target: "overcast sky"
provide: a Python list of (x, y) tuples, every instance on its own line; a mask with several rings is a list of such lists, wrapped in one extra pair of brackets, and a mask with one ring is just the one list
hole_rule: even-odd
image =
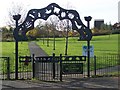
[(50, 3), (54, 3), (53, 2), (58, 4), (62, 7), (67, 9), (68, 8), (77, 10), (84, 24), (86, 24), (85, 19), (84, 21), (84, 16), (92, 16), (93, 18), (91, 22), (91, 26), (92, 26), (95, 24), (93, 23), (95, 19), (104, 19), (105, 23), (108, 23), (109, 25), (110, 21), (112, 25), (113, 24), (117, 22), (118, 22), (118, 1), (120, 0), (2, 0), (2, 2), (0, 2), (0, 27), (3, 26), (5, 26), (7, 22), (9, 17), (8, 16), (8, 12), (11, 7), (13, 7), (13, 3), (15, 4), (19, 4), (23, 6), (27, 11), (34, 8), (38, 9), (43, 8), (50, 4)]

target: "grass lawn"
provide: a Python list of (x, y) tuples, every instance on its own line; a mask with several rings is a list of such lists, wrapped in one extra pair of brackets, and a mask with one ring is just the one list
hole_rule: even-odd
[[(114, 55), (115, 53), (115, 55), (118, 54), (118, 34), (114, 35), (112, 35), (108, 36), (110, 35), (98, 36), (93, 36), (93, 39), (91, 41), (91, 45), (95, 46), (94, 47), (94, 55), (107, 55), (105, 54), (109, 55), (107, 54), (111, 55), (110, 54)], [(51, 54), (54, 53), (57, 55), (62, 54), (64, 55), (65, 53), (65, 38), (56, 38), (56, 48), (57, 49), (53, 50), (53, 39), (51, 38), (49, 43), (49, 47), (47, 47), (47, 43), (45, 40), (45, 44), (43, 44), (43, 40), (41, 39), (38, 41), (37, 42), (38, 45), (43, 48), (43, 50), (47, 51), (45, 52), (48, 53), (49, 55), (53, 55)], [(82, 55), (82, 47), (83, 45), (87, 45), (87, 42), (85, 41), (77, 41), (78, 38), (76, 37), (69, 37), (68, 51), (68, 55)]]
[[(98, 56), (97, 59), (97, 65), (96, 69), (103, 68), (107, 67), (112, 66), (118, 65), (118, 56), (117, 58), (118, 52), (118, 34), (114, 35), (116, 34), (112, 35), (108, 35), (100, 36), (93, 36), (92, 40), (91, 41), (91, 45), (95, 46), (94, 47), (94, 55), (97, 56)], [(45, 44), (43, 44), (43, 40), (41, 38), (39, 41), (35, 42), (46, 51), (47, 54), (48, 52), (48, 55), (52, 55), (52, 53), (56, 53), (54, 54), (58, 55), (62, 54), (64, 57), (65, 51), (65, 38), (56, 38), (56, 48), (57, 49), (53, 50), (53, 39), (50, 39), (49, 46), (50, 47), (47, 47), (47, 43), (45, 40)], [(87, 45), (87, 42), (85, 41), (78, 41), (78, 38), (76, 37), (69, 37), (68, 52), (68, 56), (70, 55), (74, 56), (72, 55), (82, 55), (82, 47), (83, 45)], [(91, 66), (90, 70), (94, 70), (94, 61), (91, 57)]]
[[(106, 55), (110, 54), (114, 55), (118, 54), (118, 34), (113, 34), (115, 35), (112, 35), (108, 36), (110, 35), (98, 36), (93, 36), (92, 40), (91, 41), (91, 45), (95, 46), (94, 47), (94, 55), (103, 55), (108, 54)], [(44, 45), (42, 39), (38, 39), (40, 40), (35, 42), (46, 51), (49, 55), (53, 55), (51, 54), (54, 53), (57, 55), (63, 54), (64, 56), (65, 52), (65, 38), (56, 38), (56, 48), (57, 49), (53, 50), (53, 38), (50, 38), (49, 47), (47, 47), (46, 42), (46, 40)], [(83, 45), (87, 45), (87, 42), (85, 41), (77, 41), (78, 38), (76, 37), (71, 37), (69, 38), (68, 51), (68, 55), (82, 55), (82, 47)], [(13, 42), (0, 42), (2, 46), (2, 56), (8, 56), (12, 59), (14, 59), (15, 51), (15, 43)], [(28, 42), (19, 42), (19, 56), (25, 55), (29, 55)]]
[[(112, 35), (108, 36), (110, 35), (100, 36), (94, 36), (92, 40), (91, 41), (91, 45), (95, 46), (94, 47), (94, 55), (98, 56), (113, 55), (117, 55), (118, 53), (118, 35), (116, 34), (117, 35)], [(43, 44), (43, 40), (42, 39), (38, 39), (40, 40), (35, 42), (40, 46), (44, 50), (45, 50), (48, 55), (52, 55), (54, 52), (56, 55), (60, 55), (60, 54), (64, 55), (65, 53), (65, 38), (56, 38), (56, 48), (57, 49), (53, 50), (53, 38), (50, 38), (49, 48), (48, 46), (47, 48), (46, 42), (45, 40), (45, 44)], [(87, 45), (87, 42), (85, 41), (78, 41), (78, 38), (76, 37), (69, 37), (68, 51), (68, 55), (82, 55), (82, 47), (83, 45)], [(11, 64), (14, 65), (15, 57), (15, 42), (0, 42), (0, 45), (2, 45), (2, 56), (5, 56), (10, 57), (11, 61)], [(30, 55), (28, 47), (28, 42), (19, 42), (19, 56), (23, 56)], [(97, 63), (97, 68), (102, 68), (106, 67), (106, 64), (104, 65), (104, 62), (107, 62), (105, 61), (101, 62), (101, 59), (99, 59)], [(92, 70), (94, 69), (93, 65), (90, 66), (92, 66), (91, 69)], [(113, 66), (117, 64), (115, 62), (115, 64)], [(112, 62), (110, 61), (108, 61), (108, 62)], [(102, 64), (103, 66), (101, 66)], [(109, 66), (108, 64), (107, 66)], [(116, 59), (115, 60), (116, 62)]]
[[(2, 43), (2, 56), (10, 57), (11, 60), (14, 60), (15, 56), (15, 42), (0, 42), (1, 45)], [(25, 55), (29, 55), (28, 42), (19, 42), (19, 56)]]
[[(11, 67), (10, 66), (11, 72), (14, 72), (15, 68), (15, 42), (0, 42), (0, 43), (2, 46), (2, 56), (5, 57), (10, 57), (10, 61)], [(28, 42), (19, 42), (19, 50), (18, 54), (19, 52), (19, 56), (24, 56), (29, 55)], [(6, 69), (4, 66), (3, 68), (6, 73)], [(2, 63), (4, 62), (1, 62), (0, 65), (4, 65)], [(2, 60), (1, 59), (1, 61), (2, 61)], [(5, 66), (6, 66), (6, 65), (5, 64)], [(1, 69), (2, 69), (2, 68), (1, 67)]]

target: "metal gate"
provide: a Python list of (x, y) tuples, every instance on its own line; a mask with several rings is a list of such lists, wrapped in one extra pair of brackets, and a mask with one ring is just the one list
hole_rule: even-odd
[(53, 56), (36, 57), (35, 56), (34, 72), (35, 77), (34, 75), (34, 77), (40, 80), (47, 81), (61, 81), (65, 79), (76, 78), (82, 78), (86, 76), (86, 72), (85, 74), (86, 68), (86, 57), (84, 56), (65, 56), (59, 55), (61, 56), (55, 56), (55, 54), (53, 54)]
[(30, 56), (21, 56), (19, 57), (19, 61), (18, 74), (18, 79), (32, 79), (33, 77), (33, 65), (32, 61), (33, 63), (33, 58)]
[(60, 57), (54, 56), (45, 56), (43, 57), (35, 57), (35, 63), (34, 67), (35, 65), (34, 71), (35, 75), (34, 73), (35, 76), (34, 77), (40, 80), (47, 81), (56, 81), (60, 80), (60, 76), (61, 78), (60, 73), (60, 60), (61, 62)]
[[(36, 57), (32, 56), (21, 56), (19, 57), (18, 70), (18, 79), (23, 80), (35, 78), (39, 80), (48, 81), (62, 81), (63, 79), (70, 78), (78, 78), (85, 77), (86, 75), (86, 57), (82, 56), (61, 56), (63, 55), (57, 56), (56, 57), (54, 53), (53, 56)], [(2, 66), (0, 76), (1, 74), (1, 79), (15, 79), (15, 69), (14, 62), (8, 57), (2, 57), (0, 61)]]
[(78, 78), (82, 78), (87, 77), (87, 65), (86, 56), (62, 56), (62, 78), (63, 80), (68, 79)]

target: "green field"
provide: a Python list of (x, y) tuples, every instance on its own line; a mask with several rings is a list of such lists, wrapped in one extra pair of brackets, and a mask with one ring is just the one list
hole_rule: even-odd
[[(10, 62), (11, 68), (10, 66), (11, 71), (9, 72), (14, 72), (15, 68), (14, 69), (15, 65), (15, 42), (0, 42), (0, 43), (2, 46), (2, 56), (5, 57), (10, 57)], [(19, 55), (20, 56), (24, 56), (29, 55), (28, 42), (19, 42), (19, 53), (18, 51)], [(6, 68), (5, 70), (6, 65), (4, 65), (3, 68), (4, 70), (2, 71), (6, 72)], [(4, 62), (2, 62), (2, 59), (0, 65), (3, 65)]]
[[(14, 60), (15, 56), (15, 42), (0, 42), (2, 45), (2, 56), (6, 57), (10, 57), (11, 60)], [(29, 55), (28, 42), (19, 42), (19, 49), (18, 47), (19, 51), (19, 56)]]
[[(91, 45), (95, 46), (94, 47), (94, 55), (97, 56), (98, 56), (97, 59), (97, 65), (96, 69), (103, 68), (107, 67), (112, 66), (118, 65), (118, 56), (117, 58), (118, 54), (118, 34), (114, 35), (110, 35), (98, 36), (93, 36), (92, 40), (91, 41)], [(43, 48), (43, 50), (45, 50), (48, 55), (52, 55), (54, 52), (57, 56), (58, 55), (62, 54), (64, 57), (65, 51), (65, 38), (56, 38), (56, 48), (57, 49), (53, 50), (53, 39), (50, 39), (49, 47), (47, 47), (47, 43), (46, 41), (44, 45), (43, 42), (43, 41), (41, 38), (40, 40), (36, 42), (39, 46)], [(85, 41), (78, 41), (78, 38), (76, 37), (71, 37), (69, 38), (68, 51), (68, 55), (73, 55), (71, 56), (78, 55), (82, 55), (82, 47), (83, 45), (87, 45), (87, 42)], [(94, 70), (94, 59), (91, 58), (91, 66), (90, 70)]]
[[(95, 46), (94, 47), (94, 55), (109, 55), (107, 54), (117, 55), (118, 53), (118, 34), (114, 35), (112, 35), (108, 36), (110, 35), (100, 36), (93, 36), (93, 38), (91, 42), (91, 45)], [(35, 42), (39, 45), (39, 46), (43, 48), (48, 55), (52, 55), (52, 53), (55, 53), (56, 55), (63, 54), (64, 56), (65, 52), (65, 38), (56, 38), (56, 48), (57, 49), (53, 50), (53, 39), (51, 38), (49, 43), (49, 47), (47, 47), (46, 42), (45, 40), (45, 44), (43, 44), (43, 40), (42, 39), (38, 39), (40, 40)], [(71, 37), (69, 38), (68, 51), (68, 55), (82, 55), (82, 47), (83, 45), (87, 45), (87, 42), (85, 41), (80, 41), (76, 40), (79, 38), (75, 37)], [(12, 59), (14, 59), (15, 53), (15, 43), (13, 42), (0, 42), (2, 45), (2, 56), (7, 56), (11, 58)], [(30, 55), (28, 47), (28, 42), (19, 42), (19, 56), (26, 55)]]
[[(117, 55), (118, 53), (118, 35), (116, 34), (117, 35), (112, 35), (108, 36), (110, 35), (100, 36), (93, 36), (93, 38), (91, 42), (91, 45), (95, 46), (94, 47), (94, 55), (109, 55), (107, 54)], [(65, 38), (56, 38), (56, 48), (57, 49), (53, 50), (53, 39), (50, 39), (49, 46), (50, 47), (47, 47), (47, 43), (45, 40), (45, 44), (43, 44), (43, 40), (41, 39), (38, 41), (37, 42), (38, 45), (43, 48), (44, 51), (45, 49), (46, 53), (49, 53), (47, 54), (52, 55), (52, 53), (55, 53), (56, 55), (63, 54), (64, 56), (65, 52)], [(82, 47), (83, 45), (87, 45), (87, 42), (85, 41), (78, 41), (78, 38), (76, 37), (71, 37), (69, 38), (68, 51), (68, 55), (82, 55)]]
[[(112, 57), (113, 55), (117, 56), (118, 54), (118, 35), (116, 34), (117, 35), (112, 35), (108, 36), (110, 35), (100, 36), (94, 36), (91, 42), (91, 45), (95, 46), (94, 47), (94, 55), (99, 56), (108, 56), (108, 55)], [(43, 48), (48, 55), (52, 55), (54, 52), (57, 56), (58, 55), (62, 54), (64, 57), (65, 51), (65, 38), (56, 38), (56, 48), (57, 49), (53, 50), (53, 38), (50, 38), (50, 40), (49, 47), (47, 47), (46, 43), (46, 39), (44, 44), (43, 45), (43, 41), (42, 39), (38, 39), (36, 42), (41, 48)], [(85, 41), (78, 41), (78, 38), (76, 37), (69, 37), (68, 51), (68, 55), (82, 55), (82, 47), (83, 45), (87, 45), (87, 42)], [(2, 46), (2, 56), (5, 56), (10, 57), (11, 63), (13, 66), (15, 59), (15, 42), (0, 42), (0, 43)], [(109, 65), (113, 65), (111, 66), (117, 65), (118, 58), (114, 58), (114, 62), (116, 63), (112, 63), (113, 61), (113, 59), (103, 60), (101, 62), (101, 58), (99, 59), (98, 57), (97, 62), (97, 68), (102, 68), (109, 67)], [(28, 47), (28, 43), (30, 42), (19, 42), (19, 56), (23, 56), (30, 55), (29, 49)], [(92, 58), (91, 60), (91, 70), (95, 69), (94, 68), (94, 64)], [(103, 64), (106, 62), (111, 62), (107, 64)]]

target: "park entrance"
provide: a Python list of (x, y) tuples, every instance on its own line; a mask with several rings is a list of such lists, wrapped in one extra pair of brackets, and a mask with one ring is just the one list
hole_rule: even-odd
[[(13, 17), (16, 22), (16, 27), (14, 31), (15, 45), (15, 61), (11, 60), (11, 58), (7, 57), (0, 57), (0, 65), (2, 66), (0, 69), (0, 79), (7, 80), (5, 79), (25, 80), (32, 79), (36, 79), (44, 81), (63, 81), (67, 79), (91, 77), (102, 76), (111, 76), (115, 73), (118, 72), (119, 66), (119, 62), (118, 64), (119, 58), (119, 56), (117, 55), (112, 54), (108, 56), (95, 56), (90, 58), (90, 40), (92, 39), (92, 35), (91, 31), (89, 27), (89, 23), (91, 19), (92, 18), (89, 16), (84, 18), (87, 22), (87, 26), (84, 25), (81, 20), (77, 11), (73, 10), (67, 10), (62, 8), (58, 5), (54, 3), (53, 3), (42, 9), (32, 9), (29, 11), (25, 20), (22, 24), (18, 25), (18, 20), (20, 19), (20, 15), (14, 15)], [(80, 35), (80, 40), (88, 41), (87, 42), (87, 56), (64, 56), (61, 54), (58, 56), (57, 57), (54, 53), (52, 56), (37, 56), (33, 55), (29, 56), (19, 56), (18, 53), (18, 42), (23, 40), (27, 40), (26, 33), (30, 30), (34, 29), (34, 22), (38, 19), (48, 20), (47, 19), (47, 18), (51, 15), (55, 15), (61, 20), (67, 19), (71, 21), (72, 25), (72, 29), (78, 31), (78, 32)]]
[[(69, 77), (79, 77), (84, 75), (85, 73), (83, 72), (86, 72), (87, 77), (90, 77), (90, 51), (89, 53), (90, 45), (90, 41), (92, 38), (92, 33), (89, 27), (89, 23), (91, 20), (92, 19), (91, 16), (85, 17), (88, 26), (85, 26), (82, 22), (78, 13), (76, 10), (67, 10), (62, 8), (58, 5), (54, 3), (53, 3), (42, 9), (32, 9), (29, 11), (25, 20), (22, 24), (18, 25), (18, 20), (20, 19), (21, 15), (14, 15), (13, 17), (16, 22), (16, 27), (13, 32), (15, 40), (15, 79), (22, 79), (37, 78), (41, 80), (57, 80), (55, 79), (62, 81), (62, 78)], [(77, 31), (80, 35), (80, 40), (88, 41), (87, 42), (88, 55), (87, 57), (83, 56), (65, 56), (59, 55), (61, 56), (55, 56), (55, 53), (53, 56), (43, 57), (28, 56), (26, 56), (18, 57), (18, 42), (23, 40), (27, 40), (27, 38), (26, 33), (30, 30), (34, 29), (34, 23), (37, 19), (41, 19), (46, 20), (52, 15), (55, 15), (61, 20), (67, 19), (70, 20), (72, 25), (72, 29)]]
[[(92, 38), (92, 33), (90, 29), (89, 30), (89, 23), (91, 20), (92, 19), (91, 16), (85, 17), (85, 19), (87, 22), (88, 27), (87, 25), (86, 27), (82, 22), (78, 13), (76, 10), (67, 10), (62, 8), (58, 5), (55, 3), (53, 3), (42, 9), (32, 9), (29, 11), (25, 20), (22, 24), (18, 25), (18, 20), (19, 20), (21, 15), (14, 15), (13, 17), (16, 22), (16, 27), (13, 34), (16, 41), (15, 44), (16, 45), (15, 48), (16, 55), (15, 56), (16, 61), (15, 64), (15, 78), (18, 79), (18, 72), (19, 74), (18, 67), (19, 69), (18, 61), (19, 63), (18, 56), (18, 42), (27, 39), (26, 34), (29, 30), (34, 29), (34, 23), (37, 19), (41, 19), (46, 20), (52, 15), (55, 15), (61, 20), (67, 19), (71, 21), (72, 27), (72, 29), (77, 31), (80, 35), (80, 40), (84, 40), (87, 41), (88, 49), (88, 55), (87, 62), (86, 59), (87, 58), (83, 59), (84, 57), (85, 56), (65, 56), (64, 59), (60, 55), (57, 60), (57, 58), (53, 56), (52, 58), (50, 57), (35, 57), (33, 60), (33, 78), (36, 74), (37, 76), (35, 77), (38, 77), (41, 71), (42, 74), (40, 74), (45, 78), (45, 76), (49, 76), (47, 74), (43, 74), (44, 73), (49, 73), (49, 75), (53, 72), (52, 75), (53, 78), (56, 78), (56, 76), (60, 76), (60, 80), (62, 76), (62, 74), (79, 74), (83, 74), (83, 65), (84, 67), (83, 60), (85, 63), (85, 60), (87, 63), (87, 76), (90, 77), (90, 51), (89, 53), (90, 45), (90, 41)], [(50, 72), (46, 71), (47, 68), (51, 69)], [(56, 75), (55, 74), (59, 72), (61, 73)], [(37, 61), (39, 65), (36, 65), (36, 63)], [(39, 69), (41, 70), (38, 70)]]

